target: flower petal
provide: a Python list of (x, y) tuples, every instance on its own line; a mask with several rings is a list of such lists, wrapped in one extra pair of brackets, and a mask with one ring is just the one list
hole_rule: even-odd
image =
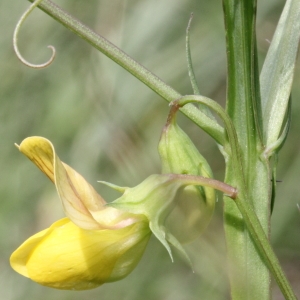
[(57, 190), (62, 202), (66, 215), (76, 224), (81, 228), (90, 229), (98, 229), (103, 227), (93, 218), (93, 213), (102, 209), (104, 209), (105, 201), (83, 177), (69, 166), (61, 162), (55, 152), (55, 149), (50, 141), (41, 137), (28, 137), (19, 145), (19, 150), (24, 154), (45, 174), (49, 177), (51, 181), (55, 183)]
[(66, 218), (56, 222), (49, 228), (33, 236), (23, 243), (12, 255), (10, 261), (13, 269), (25, 276), (43, 285), (60, 289), (70, 289), (81, 290), (94, 288), (104, 283), (119, 280), (128, 275), (134, 268), (140, 259), (148, 242), (150, 235), (150, 231), (147, 222), (138, 222), (124, 228), (115, 230), (85, 230), (80, 228)]
[(23, 140), (18, 149), (24, 154), (45, 174), (46, 174), (55, 185), (60, 198), (62, 202), (65, 213), (76, 225), (84, 229), (115, 229), (127, 226), (145, 218), (142, 216), (136, 216), (114, 208), (105, 206), (106, 202), (83, 177), (68, 165), (60, 161), (51, 142), (45, 138), (39, 137), (30, 137)]

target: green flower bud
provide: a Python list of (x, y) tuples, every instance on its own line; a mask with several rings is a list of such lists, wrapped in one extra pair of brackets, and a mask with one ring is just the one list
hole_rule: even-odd
[[(216, 194), (213, 188), (205, 186), (188, 186), (179, 192), (176, 198), (176, 206), (166, 221), (166, 226), (170, 231), (182, 243), (191, 241), (200, 235), (208, 224), (213, 214), (216, 198)], [(191, 140), (183, 130), (178, 125), (176, 121), (176, 114), (178, 107), (173, 106), (170, 112), (167, 123), (164, 128), (161, 137), (158, 148), (162, 164), (162, 173), (187, 174), (201, 176), (209, 178), (213, 178), (211, 169), (205, 158), (201, 155)]]

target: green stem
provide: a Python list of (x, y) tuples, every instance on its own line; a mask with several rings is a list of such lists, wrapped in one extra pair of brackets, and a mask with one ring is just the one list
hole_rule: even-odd
[[(45, 0), (37, 6), (50, 16), (93, 46), (129, 72), (163, 98), (169, 102), (170, 102), (181, 97), (181, 95), (176, 91), (151, 72), (137, 62), (117, 47), (100, 35), (96, 33), (73, 17), (49, 0)], [(180, 111), (215, 139), (219, 144), (223, 145), (225, 141), (224, 131), (222, 127), (213, 120), (192, 105), (188, 105)], [(33, 2), (33, 0), (28, 1)]]
[(296, 300), (297, 298), (293, 291), (291, 286), (285, 274), (282, 269), (280, 264), (259, 221), (251, 205), (244, 199), (240, 198), (238, 193), (237, 199), (236, 197), (235, 202), (241, 213), (248, 229), (258, 249), (269, 269), (273, 275), (278, 285), (286, 299), (291, 300)]
[[(271, 183), (269, 161), (262, 157), (263, 147), (261, 140), (262, 121), (261, 114), (261, 104), (259, 94), (259, 76), (257, 64), (256, 36), (255, 32), (256, 22), (256, 0), (223, 0), (227, 53), (227, 68), (228, 72), (227, 85), (226, 110), (236, 129), (239, 145), (241, 149), (243, 171), (238, 173), (235, 166), (235, 156), (230, 156), (226, 163), (226, 170), (225, 181), (232, 186), (238, 180), (246, 183), (242, 199), (252, 206), (267, 236), (269, 235), (270, 223), (270, 201)], [(238, 207), (231, 201), (224, 201), (224, 221), (229, 267), (229, 275), (231, 287), (232, 300), (249, 300), (256, 299), (267, 300), (271, 299), (270, 280), (270, 273), (262, 256), (258, 250)]]
[[(286, 277), (262, 227), (258, 218), (253, 209), (253, 207), (249, 202), (248, 198), (245, 194), (244, 182), (239, 182), (238, 193), (235, 202), (251, 235), (252, 239), (259, 251), (264, 261), (273, 275), (284, 296), (288, 299), (297, 299)], [(243, 171), (239, 168), (242, 166), (240, 150), (235, 128), (230, 118), (222, 107), (214, 101), (208, 98), (200, 96), (191, 95), (189, 96), (185, 96), (173, 102), (173, 104), (181, 106), (193, 102), (204, 104), (217, 113), (219, 117), (223, 120), (227, 132), (231, 150), (230, 156), (235, 158), (235, 166), (234, 166), (237, 178), (242, 178), (238, 175)]]

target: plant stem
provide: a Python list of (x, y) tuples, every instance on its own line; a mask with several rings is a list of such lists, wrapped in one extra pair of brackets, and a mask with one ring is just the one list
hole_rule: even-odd
[[(227, 50), (227, 66), (228, 72), (226, 110), (235, 127), (242, 158), (242, 167), (240, 171), (236, 167), (236, 158), (232, 155), (227, 158), (225, 182), (238, 188), (241, 197), (254, 211), (266, 236), (269, 237), (270, 221), (270, 204), (271, 182), (269, 160), (262, 158), (263, 148), (261, 134), (262, 130), (261, 103), (259, 93), (259, 76), (257, 64), (257, 55), (255, 30), (256, 22), (256, 0), (223, 0)], [(231, 201), (224, 201), (224, 221), (229, 264), (232, 300), (250, 300), (254, 299), (267, 300), (271, 299), (270, 280), (270, 274), (265, 259), (260, 253), (246, 221), (237, 206)]]
[[(246, 196), (243, 194), (245, 189), (242, 184), (240, 192), (239, 189), (235, 201), (237, 206), (250, 233), (252, 239), (267, 266), (272, 273), (277, 283), (286, 299), (297, 299), (286, 277), (264, 231), (257, 216), (254, 211), (252, 206)], [(241, 163), (240, 147), (239, 146), (235, 128), (231, 120), (223, 108), (216, 102), (208, 98), (194, 95), (185, 96), (173, 102), (172, 104), (181, 106), (193, 102), (200, 103), (207, 106), (219, 115), (218, 116), (224, 121), (231, 149), (230, 155), (237, 158), (234, 167), (236, 176), (239, 175)], [(221, 189), (216, 185), (219, 190)], [(228, 188), (227, 185), (224, 187)], [(231, 196), (231, 198), (235, 198)]]
[[(60, 23), (86, 41), (129, 72), (155, 92), (169, 102), (181, 97), (181, 94), (165, 83), (159, 78), (147, 69), (133, 59), (117, 47), (100, 35), (96, 33), (69, 14), (64, 11), (50, 0), (45, 0), (37, 6), (42, 10)], [(219, 144), (223, 145), (225, 141), (224, 129), (214, 120), (212, 119), (192, 105), (188, 105), (180, 111), (215, 139)], [(29, 0), (28, 1), (33, 2), (33, 0)]]
[(234, 200), (241, 213), (253, 240), (257, 247), (270, 271), (271, 271), (278, 285), (286, 299), (292, 300), (296, 300), (297, 298), (293, 291), (291, 286), (286, 277), (275, 254), (265, 233), (251, 205), (249, 205), (248, 201), (239, 197), (239, 196)]

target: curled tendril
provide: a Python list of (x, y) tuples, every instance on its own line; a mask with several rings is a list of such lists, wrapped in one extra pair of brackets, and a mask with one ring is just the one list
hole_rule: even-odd
[(36, 7), (44, 0), (35, 0), (31, 5), (25, 12), (19, 20), (15, 28), (13, 38), (13, 44), (14, 50), (19, 60), (24, 64), (29, 67), (38, 69), (47, 67), (48, 66), (52, 63), (55, 57), (56, 51), (54, 47), (50, 45), (51, 46), (47, 46), (52, 50), (52, 55), (50, 59), (46, 62), (42, 64), (33, 64), (24, 59), (19, 50), (17, 45), (18, 37), (19, 32), (22, 25), (25, 20), (34, 9)]

